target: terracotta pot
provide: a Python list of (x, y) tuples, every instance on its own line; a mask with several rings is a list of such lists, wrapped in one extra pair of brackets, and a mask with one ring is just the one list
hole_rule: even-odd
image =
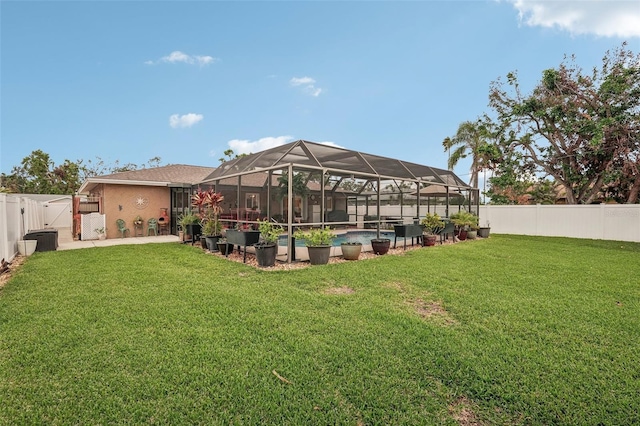
[(423, 246), (434, 246), (436, 243), (437, 239), (437, 235), (424, 235), (423, 238)]

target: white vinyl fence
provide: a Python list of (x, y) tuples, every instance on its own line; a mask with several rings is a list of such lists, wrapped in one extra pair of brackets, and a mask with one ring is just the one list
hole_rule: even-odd
[(525, 205), (503, 206), (490, 205), (480, 206), (480, 226), (486, 226), (488, 221), (492, 233), (543, 236), (560, 236), (577, 238), (640, 242), (640, 204), (600, 204), (598, 205)]
[(17, 253), (17, 242), (30, 230), (40, 229), (44, 228), (44, 214), (43, 203), (30, 199), (27, 197), (0, 193), (0, 259), (5, 259), (9, 262)]

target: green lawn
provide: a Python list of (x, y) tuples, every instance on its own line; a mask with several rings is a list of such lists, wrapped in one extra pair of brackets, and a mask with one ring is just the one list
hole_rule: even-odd
[(640, 423), (640, 244), (585, 240), (494, 235), (489, 239), (415, 250), (402, 255), (288, 271), (260, 271), (181, 244), (134, 245), (33, 254), (0, 292), (0, 424), (344, 424), (348, 425), (431, 424), (513, 424), (618, 425)]

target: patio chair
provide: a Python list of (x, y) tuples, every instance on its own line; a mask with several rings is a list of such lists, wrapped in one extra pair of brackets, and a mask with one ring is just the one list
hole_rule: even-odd
[(153, 231), (155, 236), (159, 235), (158, 234), (158, 226), (157, 219), (153, 218), (150, 218), (148, 221), (147, 234), (149, 236), (151, 231)]
[(130, 235), (130, 229), (126, 227), (126, 224), (124, 220), (122, 219), (117, 219), (116, 221), (117, 227), (118, 225), (118, 230), (121, 234), (121, 238), (123, 238), (126, 236), (126, 232), (129, 232)]

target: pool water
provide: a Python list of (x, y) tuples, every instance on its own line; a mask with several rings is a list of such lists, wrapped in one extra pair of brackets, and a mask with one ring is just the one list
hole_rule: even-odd
[[(359, 242), (365, 245), (370, 245), (370, 240), (376, 238), (377, 234), (376, 231), (347, 231), (346, 233), (342, 233), (336, 236), (331, 244), (334, 246), (339, 246), (345, 242)], [(392, 231), (380, 231), (380, 238), (386, 238), (393, 239), (395, 233)], [(279, 246), (287, 246), (287, 236), (284, 235), (279, 237)], [(295, 240), (295, 247), (305, 247), (304, 240)]]

